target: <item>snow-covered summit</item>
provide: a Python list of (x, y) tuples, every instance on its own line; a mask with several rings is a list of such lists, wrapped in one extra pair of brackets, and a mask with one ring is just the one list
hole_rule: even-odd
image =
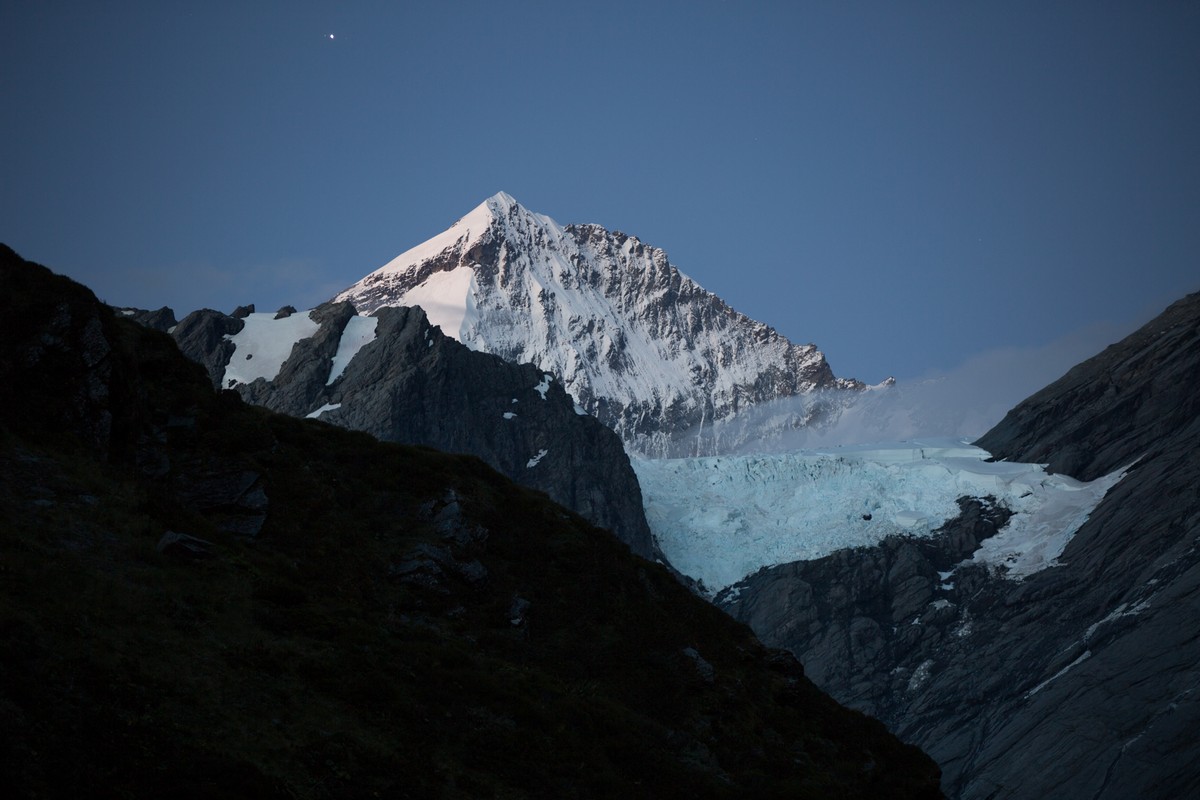
[[(473, 209), (457, 221), (447, 230), (404, 252), (356, 284), (387, 282), (390, 276), (397, 276), (411, 271), (430, 259), (452, 249), (461, 252), (469, 251), (485, 237), (496, 223), (504, 218), (519, 205), (513, 197), (504, 192), (498, 192)], [(548, 225), (561, 231), (555, 223), (546, 216), (527, 214), (531, 220)], [(372, 308), (359, 308), (362, 313), (372, 312), (376, 308), (391, 303), (380, 303)], [(342, 294), (353, 291), (353, 287)]]
[(662, 250), (595, 224), (562, 226), (547, 216), (530, 212), (502, 191), (479, 205), (442, 233), (405, 252), (335, 297), (368, 314), (384, 306), (419, 305), (442, 331), (475, 349), (518, 362), (532, 362), (558, 375), (583, 410), (600, 418), (634, 447), (646, 453), (663, 453), (682, 431), (730, 417), (757, 403), (834, 386), (858, 386), (857, 382), (837, 380), (815, 345), (794, 345), (770, 327), (738, 313), (675, 268)]

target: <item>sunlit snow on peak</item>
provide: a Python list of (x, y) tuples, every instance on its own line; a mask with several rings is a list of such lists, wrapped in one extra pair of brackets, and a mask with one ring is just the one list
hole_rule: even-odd
[(421, 307), (425, 312), (430, 324), (441, 328), (444, 334), (460, 341), (464, 341), (463, 331), (466, 323), (473, 321), (472, 311), (474, 307), (472, 296), (474, 273), (469, 267), (460, 267), (450, 271), (433, 273), (425, 282), (407, 292), (405, 296), (405, 305)]
[[(450, 228), (422, 243), (402, 253), (372, 273), (363, 280), (377, 279), (392, 273), (401, 273), (406, 272), (426, 261), (456, 247), (462, 250), (467, 250), (485, 234), (494, 222), (495, 216), (489, 201), (485, 201), (454, 223)], [(346, 299), (346, 292), (336, 299)]]
[(665, 454), (675, 432), (689, 423), (719, 419), (768, 397), (806, 391), (833, 379), (819, 351), (812, 345), (794, 345), (767, 326), (742, 316), (676, 270), (663, 251), (597, 225), (562, 226), (548, 216), (530, 212), (503, 191), (491, 197), (443, 233), (404, 253), (336, 297), (354, 304), (361, 314), (386, 306), (421, 306), (445, 334), (470, 347), (520, 363), (534, 363), (552, 373), (583, 411), (597, 415), (640, 451)]
[(484, 203), (494, 210), (506, 212), (511, 208), (519, 205), (515, 198), (503, 191), (499, 191)]

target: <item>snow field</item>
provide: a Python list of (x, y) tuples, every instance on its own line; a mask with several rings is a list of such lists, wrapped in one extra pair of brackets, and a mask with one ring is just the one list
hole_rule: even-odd
[(319, 324), (311, 319), (311, 312), (294, 313), (282, 319), (275, 319), (275, 314), (271, 312), (249, 314), (244, 320), (244, 327), (237, 334), (224, 336), (235, 345), (235, 350), (225, 369), (224, 386), (228, 388), (238, 384), (248, 384), (259, 378), (273, 380), (290, 354), (294, 344), (302, 339), (312, 337), (319, 329)]
[(434, 273), (425, 282), (409, 291), (404, 296), (402, 305), (422, 307), (431, 325), (440, 327), (444, 334), (462, 342), (464, 328), (475, 321), (473, 295), (474, 271), (466, 266), (451, 271)]

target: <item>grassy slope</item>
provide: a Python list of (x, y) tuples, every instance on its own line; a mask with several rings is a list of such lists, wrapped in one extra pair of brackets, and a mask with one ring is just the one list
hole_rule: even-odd
[[(813, 687), (787, 658), (767, 651), (741, 626), (685, 591), (662, 568), (634, 557), (608, 534), (469, 458), (392, 445), (315, 422), (283, 418), (211, 393), (200, 369), (181, 359), (168, 337), (114, 319), (87, 291), (9, 254), (3, 254), (0, 379), (22, 389), (0, 418), (0, 768), (17, 795), (388, 797), (760, 797), (937, 796), (937, 769), (923, 754), (894, 740), (874, 721), (839, 707)], [(80, 435), (80, 361), (46, 346), (37, 364), (27, 365), (28, 326), (52, 318), (65, 301), (72, 309), (68, 343), (96, 307), (110, 345), (110, 391), (96, 402), (113, 412), (109, 451)], [(212, 464), (261, 473), (271, 505), (266, 525), (255, 540), (222, 532), (171, 488)], [(451, 548), (458, 564), (482, 563), (487, 578), (473, 581), (449, 568), (422, 583), (395, 576), (420, 545), (448, 546), (434, 518), (453, 490), (461, 504), (456, 530), (487, 532)], [(212, 557), (190, 560), (155, 551), (166, 529), (212, 541)], [(135, 465), (147, 446), (170, 458), (170, 473), (152, 478)], [(691, 647), (714, 669), (710, 677), (686, 649)], [(529, 602), (514, 625), (514, 599)]]

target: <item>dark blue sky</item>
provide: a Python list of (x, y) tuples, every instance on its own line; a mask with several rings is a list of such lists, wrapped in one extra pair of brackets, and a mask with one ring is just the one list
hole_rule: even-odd
[(817, 342), (838, 374), (872, 381), (950, 371), (995, 352), (1048, 354), (1064, 336), (1095, 350), (1200, 284), (1200, 3), (982, 3), (452, 2), (422, 4), (397, 2), (24, 2), (0, 9), (0, 238), (25, 256), (87, 283), (108, 303), (173, 308), (313, 305), (448, 225), (499, 189), (560, 222), (598, 222), (664, 248), (678, 267), (740, 310), (797, 340)]

